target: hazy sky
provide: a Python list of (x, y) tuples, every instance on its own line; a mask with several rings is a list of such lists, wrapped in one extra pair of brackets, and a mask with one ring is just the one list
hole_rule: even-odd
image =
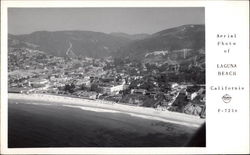
[(67, 30), (83, 30), (103, 32), (107, 33), (114, 32), (122, 32), (131, 34), (142, 33), (153, 33), (169, 28), (186, 24), (204, 24), (205, 20), (205, 12), (204, 8), (9, 8), (8, 13), (8, 28), (9, 33), (14, 34), (26, 34), (31, 32), (44, 30), (48, 31)]

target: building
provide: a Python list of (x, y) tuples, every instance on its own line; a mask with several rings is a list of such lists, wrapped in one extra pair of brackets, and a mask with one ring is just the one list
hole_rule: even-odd
[(199, 93), (195, 92), (191, 94), (190, 99), (191, 100), (193, 100), (198, 94)]
[(46, 85), (47, 83), (48, 85), (48, 80), (44, 79), (32, 78), (34, 79), (29, 79), (28, 85), (34, 88), (45, 87)]
[(179, 85), (177, 84), (179, 83), (170, 83), (171, 85), (172, 90), (173, 89), (177, 89)]
[(102, 90), (104, 94), (118, 94), (120, 90), (121, 91), (124, 90), (128, 88), (128, 85), (122, 84), (119, 85), (111, 86), (102, 87)]
[(148, 90), (142, 89), (131, 89), (131, 94), (140, 94), (145, 95), (147, 91)]

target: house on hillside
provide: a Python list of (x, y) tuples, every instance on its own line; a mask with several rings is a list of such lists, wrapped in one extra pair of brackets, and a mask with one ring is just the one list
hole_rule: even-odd
[[(204, 88), (200, 88), (202, 89), (198, 89), (200, 90), (191, 94), (191, 98), (190, 102), (186, 105), (184, 109), (184, 113), (185, 113), (198, 116), (198, 115), (202, 117), (203, 119), (205, 116), (205, 107), (206, 109), (205, 100), (206, 102), (205, 94), (205, 90)], [(192, 96), (193, 94), (193, 98)]]
[(192, 100), (199, 94), (196, 92), (192, 93), (190, 96), (190, 100)]
[(184, 113), (197, 116), (200, 115), (203, 110), (203, 107), (198, 104), (197, 104), (190, 102), (189, 104), (185, 106), (184, 111)]
[(142, 89), (131, 89), (131, 94), (138, 94), (145, 95), (147, 91), (148, 90)]
[(171, 87), (171, 89), (175, 89), (179, 86), (178, 83), (172, 82), (174, 83), (170, 83)]
[(46, 85), (46, 83), (47, 85), (49, 81), (46, 79), (35, 78), (31, 78), (30, 80), (29, 78), (28, 85), (34, 88), (45, 87)]

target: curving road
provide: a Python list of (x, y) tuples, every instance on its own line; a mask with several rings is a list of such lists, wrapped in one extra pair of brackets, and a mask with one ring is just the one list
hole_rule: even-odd
[(69, 45), (70, 45), (66, 52), (66, 55), (68, 56), (70, 55), (68, 55), (71, 50), (72, 46), (72, 44), (69, 40)]

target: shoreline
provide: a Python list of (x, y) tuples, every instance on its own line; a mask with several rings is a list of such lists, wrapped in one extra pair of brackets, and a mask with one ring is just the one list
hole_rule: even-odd
[(67, 107), (77, 108), (81, 108), (83, 110), (98, 112), (115, 112), (113, 111), (120, 113), (127, 114), (133, 117), (138, 117), (166, 122), (178, 124), (193, 127), (200, 127), (205, 121), (205, 120), (198, 117), (197, 116), (189, 115), (182, 113), (166, 111), (159, 111), (152, 108), (132, 106), (128, 105), (114, 103), (109, 101), (99, 100), (92, 100), (79, 98), (75, 98), (64, 96), (53, 95), (47, 94), (22, 94), (8, 93), (8, 100), (12, 100), (13, 101), (18, 100), (27, 101), (24, 103), (30, 104), (36, 102), (40, 102), (34, 104), (45, 103), (51, 105), (59, 105)]

